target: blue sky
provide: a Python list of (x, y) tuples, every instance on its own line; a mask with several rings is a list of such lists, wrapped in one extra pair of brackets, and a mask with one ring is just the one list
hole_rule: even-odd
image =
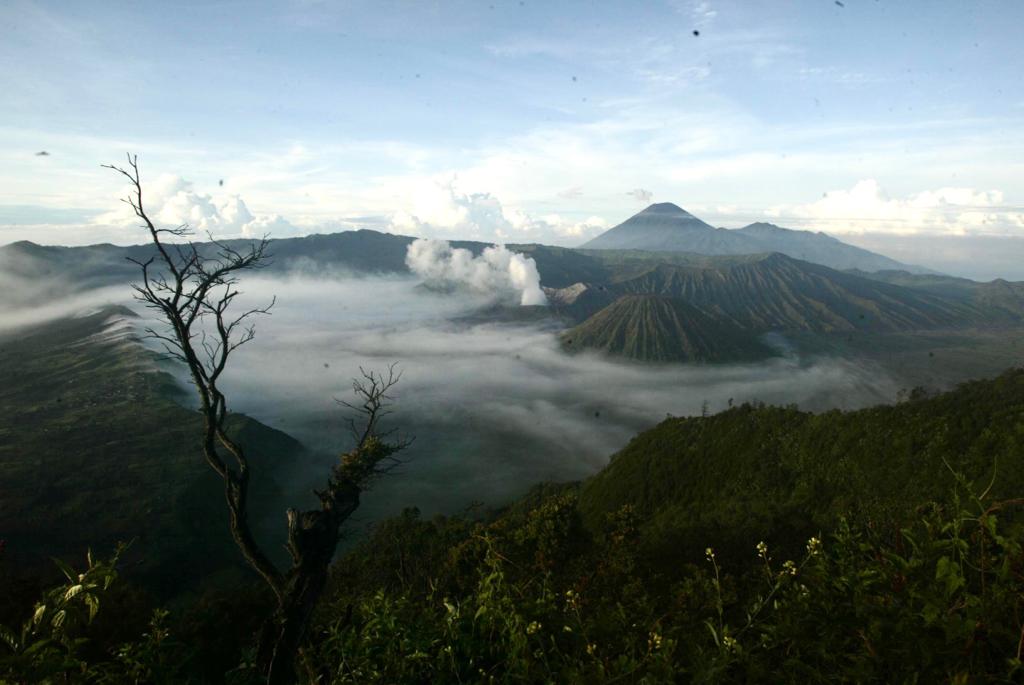
[(0, 46), (0, 243), (27, 238), (47, 243), (136, 242), (138, 237), (117, 207), (121, 184), (98, 164), (119, 160), (127, 149), (138, 153), (159, 215), (228, 236), (270, 229), (281, 235), (367, 226), (422, 235), (577, 244), (654, 201), (674, 201), (717, 225), (733, 227), (765, 218), (783, 225), (824, 231), (876, 248), (890, 238), (928, 235), (965, 244), (972, 235), (1020, 250), (1014, 237), (1024, 236), (1024, 52), (1022, 3), (843, 0), (624, 3), (503, 1), (455, 2), (361, 2), (53, 3), (12, 1), (0, 7), (6, 38)]

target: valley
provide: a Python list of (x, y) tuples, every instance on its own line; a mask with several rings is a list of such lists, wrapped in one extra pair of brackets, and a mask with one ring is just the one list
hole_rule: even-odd
[(1020, 94), (1024, 2), (650, 0), (638, 3), (445, 0), (441, 2), (144, 2), (17, 0), (0, 4), (0, 429), (0, 685), (1007, 685), (1024, 681), (1024, 106)]

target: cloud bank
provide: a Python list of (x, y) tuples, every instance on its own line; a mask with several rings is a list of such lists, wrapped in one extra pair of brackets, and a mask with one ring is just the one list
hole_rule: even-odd
[[(899, 386), (878, 368), (829, 359), (775, 359), (762, 364), (720, 366), (642, 365), (611, 361), (595, 355), (565, 355), (558, 346), (556, 322), (521, 325), (479, 323), (479, 317), (469, 317), (494, 299), (468, 289), (445, 294), (420, 288), (418, 279), (406, 276), (351, 278), (270, 277), (249, 275), (244, 279), (238, 309), (278, 299), (271, 316), (258, 318), (256, 339), (235, 352), (223, 381), (231, 407), (296, 437), (320, 455), (316, 462), (297, 468), (288, 487), (296, 506), (318, 485), (337, 454), (349, 447), (345, 417), (335, 398), (348, 399), (351, 378), (360, 367), (376, 369), (397, 361), (403, 372), (391, 425), (416, 438), (402, 471), (377, 483), (358, 513), (356, 526), (396, 514), (406, 506), (418, 506), (427, 514), (457, 512), (475, 500), (498, 507), (540, 482), (582, 479), (598, 471), (632, 436), (667, 417), (700, 413), (705, 402), (712, 412), (752, 399), (777, 404), (795, 403), (805, 409), (854, 408), (894, 399)], [(132, 323), (141, 330), (151, 313), (128, 301), (128, 288), (115, 288), (59, 303), (44, 311), (0, 312), (0, 331), (116, 301), (126, 303), (145, 318)]]
[[(297, 233), (297, 229), (280, 215), (253, 215), (239, 194), (215, 195), (196, 193), (192, 183), (177, 175), (165, 174), (143, 184), (146, 211), (157, 225), (174, 227), (186, 224), (199, 234), (210, 234), (218, 238), (253, 238), (269, 234), (275, 237), (286, 237)], [(130, 207), (122, 204), (117, 209), (97, 216), (92, 223), (125, 228), (138, 226), (139, 221)], [(127, 196), (131, 190), (126, 187), (122, 195)]]
[[(610, 225), (601, 217), (591, 216), (581, 221), (569, 220), (554, 212), (538, 216), (520, 209), (508, 208), (491, 192), (462, 192), (457, 188), (458, 178), (453, 177), (412, 178), (399, 182), (406, 207), (391, 214), (390, 227), (393, 232), (426, 237), (454, 238), (524, 242), (559, 242), (591, 237), (607, 229)], [(579, 188), (570, 188), (570, 199), (583, 194)]]
[(491, 295), (501, 299), (516, 298), (520, 305), (547, 305), (547, 299), (540, 286), (540, 277), (534, 259), (509, 251), (504, 245), (485, 248), (480, 256), (474, 256), (469, 250), (451, 247), (448, 242), (432, 239), (418, 239), (409, 245), (405, 262), (412, 271), (433, 286), (464, 286), (477, 293)]
[[(265, 303), (273, 293), (279, 298), (272, 315), (258, 320), (256, 340), (238, 351), (224, 380), (233, 410), (244, 412), (289, 433), (326, 455), (336, 455), (347, 446), (344, 416), (333, 398), (347, 399), (352, 375), (362, 366), (377, 369), (396, 361), (403, 371), (392, 425), (416, 437), (402, 471), (377, 483), (358, 512), (363, 523), (416, 505), (427, 514), (458, 511), (474, 500), (500, 506), (538, 482), (584, 478), (600, 469), (633, 435), (667, 417), (699, 413), (705, 400), (713, 412), (747, 400), (797, 404), (807, 409), (851, 408), (893, 399), (898, 389), (885, 374), (849, 363), (823, 360), (778, 359), (766, 364), (727, 366), (650, 366), (611, 362), (593, 355), (567, 356), (559, 350), (555, 327), (465, 323), (464, 315), (478, 309), (485, 300), (472, 294), (441, 294), (417, 289), (417, 279), (380, 277), (348, 280), (274, 279), (261, 277), (244, 281), (245, 304)], [(297, 491), (307, 492), (325, 472), (319, 468), (298, 475)]]
[(808, 204), (773, 207), (766, 212), (769, 216), (795, 218), (808, 225), (818, 225), (826, 231), (839, 234), (886, 233), (893, 235), (1021, 235), (1024, 231), (1024, 210), (1005, 204), (1002, 191), (957, 187), (948, 187), (924, 191), (904, 197), (891, 197), (875, 178), (858, 181), (852, 188), (826, 192), (818, 201)]

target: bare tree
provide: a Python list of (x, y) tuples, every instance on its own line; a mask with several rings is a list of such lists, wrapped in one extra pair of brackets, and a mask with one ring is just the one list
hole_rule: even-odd
[(209, 247), (200, 246), (187, 239), (193, 234), (187, 225), (170, 228), (157, 227), (146, 213), (136, 156), (129, 155), (127, 168), (104, 164), (128, 179), (131, 189), (126, 201), (147, 231), (155, 250), (149, 259), (133, 260), (141, 270), (142, 282), (134, 285), (135, 298), (159, 315), (167, 330), (147, 329), (147, 335), (160, 342), (168, 355), (186, 365), (198, 395), (204, 422), (202, 452), (208, 464), (223, 480), (231, 533), (248, 564), (264, 579), (277, 601), (276, 611), (266, 622), (259, 638), (258, 664), (271, 685), (295, 681), (295, 658), (305, 639), (313, 611), (323, 591), (329, 567), (336, 550), (341, 526), (358, 507), (362, 491), (372, 479), (399, 463), (395, 455), (409, 444), (407, 440), (395, 437), (392, 431), (380, 432), (380, 420), (390, 413), (391, 391), (401, 378), (394, 364), (381, 373), (360, 369), (361, 376), (353, 381), (356, 402), (341, 402), (354, 413), (349, 422), (355, 444), (332, 468), (324, 489), (315, 491), (321, 506), (307, 511), (287, 510), (287, 546), (292, 565), (284, 571), (276, 566), (254, 538), (248, 517), (250, 466), (244, 447), (231, 437), (226, 427), (228, 415), (227, 400), (219, 385), (232, 353), (255, 337), (253, 318), (269, 312), (274, 303), (234, 313), (229, 310), (238, 295), (238, 274), (266, 265), (268, 241), (265, 237), (240, 250), (211, 238)]

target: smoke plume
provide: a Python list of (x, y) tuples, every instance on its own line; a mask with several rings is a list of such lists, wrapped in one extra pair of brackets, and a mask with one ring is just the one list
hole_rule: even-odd
[(520, 305), (547, 305), (547, 300), (540, 286), (540, 278), (535, 261), (531, 258), (509, 251), (504, 245), (485, 248), (479, 257), (473, 255), (469, 250), (451, 247), (446, 241), (431, 239), (418, 239), (409, 245), (405, 262), (412, 271), (430, 284), (464, 286), (477, 293), (491, 295), (501, 299), (517, 298)]

